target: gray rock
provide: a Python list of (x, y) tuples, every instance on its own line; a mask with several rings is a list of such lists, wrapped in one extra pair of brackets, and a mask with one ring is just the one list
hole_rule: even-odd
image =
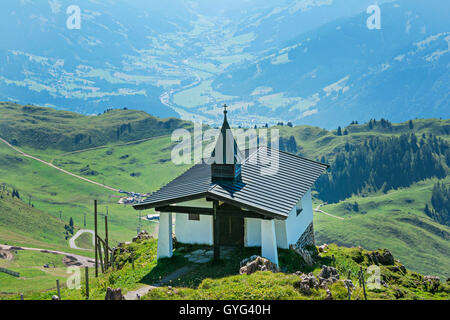
[(244, 259), (241, 263), (241, 267), (239, 273), (242, 274), (251, 274), (257, 271), (266, 271), (279, 272), (279, 271), (278, 267), (269, 260), (265, 258), (263, 258), (259, 256), (253, 256), (248, 259)]
[(434, 276), (428, 275), (426, 276), (424, 276), (422, 284), (424, 286), (425, 290), (430, 292), (433, 293), (437, 292), (438, 289), (440, 285), (440, 279), (438, 276)]
[(331, 292), (328, 288), (326, 291), (327, 296), (326, 294), (325, 300), (333, 300), (333, 297)]
[(121, 289), (122, 288), (113, 289), (109, 287), (108, 287), (106, 292), (105, 299), (106, 300), (125, 300), (122, 294)]
[(319, 274), (319, 278), (321, 278), (328, 279), (332, 277), (338, 279), (339, 279), (339, 274), (336, 268), (329, 266), (324, 265), (323, 264), (322, 269)]

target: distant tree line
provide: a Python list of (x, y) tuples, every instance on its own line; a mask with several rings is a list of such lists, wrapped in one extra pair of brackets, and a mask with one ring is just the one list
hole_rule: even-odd
[[(422, 136), (419, 140), (415, 134), (404, 134), (399, 137), (392, 137), (388, 138), (374, 137), (367, 139), (363, 144), (357, 145), (346, 144), (343, 150), (338, 153), (327, 174), (321, 176), (316, 183), (319, 198), (328, 202), (337, 202), (349, 197), (353, 194), (358, 194), (364, 191), (368, 192), (381, 190), (384, 192), (401, 187), (408, 187), (413, 183), (428, 178), (435, 177), (442, 178), (446, 176), (445, 162), (450, 166), (449, 144), (444, 140), (432, 135)], [(328, 162), (322, 157), (321, 162)]]
[(428, 216), (437, 222), (446, 226), (450, 226), (450, 187), (446, 187), (445, 183), (439, 183), (439, 182), (434, 185), (431, 198), (432, 209), (426, 204), (424, 211)]
[(279, 150), (284, 151), (295, 154), (297, 153), (298, 149), (294, 136), (290, 136), (289, 138), (280, 137), (279, 142)]

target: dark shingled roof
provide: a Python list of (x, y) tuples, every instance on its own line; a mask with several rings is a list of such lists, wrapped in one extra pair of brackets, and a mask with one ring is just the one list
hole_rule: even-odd
[[(328, 165), (266, 147), (260, 147), (243, 160), (241, 172), (243, 181), (235, 183), (227, 182), (211, 183), (211, 166), (207, 164), (197, 164), (140, 203), (133, 206), (136, 210), (140, 210), (164, 206), (205, 197), (218, 200), (274, 218), (285, 219), (296, 204), (312, 186), (319, 176), (327, 169)], [(279, 163), (278, 170), (270, 169), (270, 165), (263, 165), (269, 162), (273, 152), (278, 154)], [(270, 174), (262, 174), (264, 167)]]

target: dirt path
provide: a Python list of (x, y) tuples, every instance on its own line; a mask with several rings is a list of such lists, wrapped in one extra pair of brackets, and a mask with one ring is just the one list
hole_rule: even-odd
[(16, 246), (0, 245), (0, 250), (22, 250), (35, 251), (45, 253), (55, 254), (67, 256), (72, 258), (71, 260), (78, 262), (80, 266), (87, 267), (94, 267), (95, 263), (93, 259), (91, 258), (75, 254), (64, 252), (45, 249), (37, 248), (31, 248)]
[(126, 301), (127, 300), (138, 300), (143, 296), (153, 289), (158, 287), (169, 282), (170, 281), (174, 280), (192, 270), (196, 267), (194, 266), (185, 266), (168, 275), (162, 279), (161, 278), (160, 282), (152, 285), (145, 285), (138, 289), (133, 291), (130, 291), (124, 295)]
[(5, 140), (1, 138), (0, 139), (0, 140), (12, 149), (19, 153), (23, 156), (40, 162), (44, 164), (62, 172), (66, 174), (82, 180), (89, 183), (102, 187), (115, 192), (119, 192), (119, 189), (114, 188), (94, 181), (88, 179), (72, 173), (68, 171), (58, 167), (49, 162), (47, 162), (38, 158), (25, 153), (16, 147), (13, 146)]
[(344, 218), (333, 215), (321, 210), (320, 211), (320, 207), (324, 204), (320, 204), (313, 210), (316, 212), (320, 212), (324, 214), (334, 218), (337, 219), (341, 220), (345, 220)]
[(91, 233), (92, 235), (92, 242), (95, 247), (95, 245), (94, 238), (95, 234), (93, 230), (83, 229), (79, 230), (78, 230), (76, 234), (71, 238), (69, 240), (69, 244), (70, 248), (77, 249), (86, 250), (88, 250), (93, 251), (90, 249), (76, 247), (75, 240), (84, 233)]

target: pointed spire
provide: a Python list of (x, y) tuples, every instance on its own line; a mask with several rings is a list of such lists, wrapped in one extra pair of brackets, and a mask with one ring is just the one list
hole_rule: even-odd
[(236, 181), (240, 180), (240, 163), (242, 159), (242, 155), (238, 147), (227, 120), (228, 107), (225, 103), (224, 107), (224, 119), (216, 145), (211, 155), (214, 160), (212, 167), (212, 176), (213, 180), (230, 180)]

